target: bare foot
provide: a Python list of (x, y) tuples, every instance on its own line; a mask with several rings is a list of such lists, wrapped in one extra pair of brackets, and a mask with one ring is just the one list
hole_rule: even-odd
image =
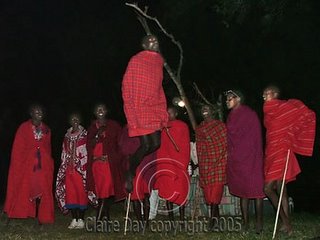
[(255, 231), (256, 234), (261, 234), (263, 230), (262, 226), (256, 226)]
[(255, 229), (256, 234), (261, 234), (263, 230), (263, 226), (262, 221), (257, 220), (259, 221), (256, 222)]
[(291, 236), (293, 232), (292, 226), (289, 224), (287, 225), (283, 225), (279, 228), (279, 232), (281, 232), (285, 233), (289, 236)]

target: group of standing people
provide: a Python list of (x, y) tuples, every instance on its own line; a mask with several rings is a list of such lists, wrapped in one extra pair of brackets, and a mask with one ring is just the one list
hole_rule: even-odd
[[(264, 153), (261, 124), (257, 114), (249, 107), (244, 104), (244, 96), (241, 91), (231, 90), (226, 92), (226, 105), (230, 111), (226, 124), (213, 118), (213, 108), (209, 106), (202, 107), (201, 113), (203, 120), (199, 126), (195, 129), (200, 179), (200, 185), (203, 189), (206, 202), (211, 208), (211, 217), (219, 217), (219, 211), (218, 205), (221, 201), (224, 184), (228, 185), (230, 193), (240, 198), (240, 202), (244, 228), (249, 229), (249, 199), (255, 199), (256, 227), (256, 232), (261, 233), (263, 226), (263, 199), (266, 195), (276, 209), (278, 205), (282, 182), (286, 183), (295, 179), (300, 170), (295, 154), (312, 156), (315, 134), (315, 113), (304, 105), (301, 101), (293, 99), (287, 101), (279, 99), (280, 91), (276, 86), (269, 86), (263, 91), (264, 109), (264, 123), (266, 130), (266, 145)], [(130, 60), (123, 83), (123, 89), (124, 108), (128, 122), (129, 136), (140, 136), (140, 146), (130, 159), (130, 170), (127, 175), (127, 191), (132, 189), (132, 180), (135, 175), (135, 170), (144, 156), (153, 152), (160, 146), (161, 138), (168, 136), (171, 142), (172, 153), (164, 156), (183, 158), (173, 153), (179, 152), (173, 139), (168, 130), (169, 125), (166, 121), (164, 92), (161, 85), (162, 77), (163, 60), (160, 54), (158, 39), (152, 35), (148, 35), (143, 40), (142, 45), (144, 50), (136, 55)], [(290, 235), (292, 231), (292, 227), (289, 221), (287, 188), (284, 187), (280, 210), (280, 216), (283, 225), (280, 229)], [(162, 135), (159, 134), (162, 128)], [(178, 138), (182, 136), (181, 132)]]
[[(148, 35), (142, 39), (143, 50), (131, 58), (123, 78), (122, 93), (127, 124), (123, 129), (117, 122), (106, 118), (107, 110), (105, 105), (101, 104), (95, 108), (96, 119), (87, 130), (80, 124), (81, 120), (79, 114), (72, 114), (70, 118), (70, 127), (65, 135), (62, 147), (61, 164), (57, 175), (55, 195), (60, 208), (64, 213), (71, 212), (72, 218), (69, 229), (84, 227), (84, 214), (89, 202), (97, 207), (97, 219), (105, 218), (110, 219), (110, 207), (113, 202), (124, 198), (130, 193), (137, 220), (148, 221), (149, 206), (149, 197), (151, 188), (159, 190), (159, 196), (167, 200), (169, 218), (173, 221), (173, 204), (180, 206), (180, 219), (184, 221), (184, 210), (190, 185), (187, 170), (190, 159), (190, 134), (187, 124), (177, 119), (177, 110), (173, 107), (168, 108), (162, 85), (164, 60), (161, 55), (158, 40), (154, 35)], [(261, 233), (263, 226), (263, 199), (266, 195), (275, 207), (278, 205), (280, 188), (288, 159), (285, 183), (292, 181), (301, 170), (294, 153), (312, 156), (315, 133), (315, 113), (298, 100), (279, 100), (280, 91), (277, 87), (271, 86), (263, 91), (264, 107), (264, 124), (266, 128), (266, 145), (264, 154), (261, 125), (257, 114), (250, 108), (244, 104), (244, 96), (240, 91), (230, 90), (226, 92), (226, 106), (230, 110), (226, 123), (214, 119), (214, 107), (206, 105), (201, 108), (202, 121), (195, 129), (200, 181), (206, 203), (211, 207), (210, 218), (219, 217), (219, 206), (223, 193), (224, 185), (228, 185), (230, 193), (240, 198), (241, 211), (245, 230), (249, 225), (248, 208), (250, 199), (255, 199), (256, 232)], [(52, 223), (54, 219), (52, 188), (53, 174), (53, 161), (51, 154), (50, 129), (42, 122), (43, 114), (41, 107), (35, 106), (30, 109), (31, 119), (20, 126), (17, 132), (13, 146), (8, 183), (7, 196), (4, 210), (10, 218), (38, 217), (39, 223)], [(291, 235), (292, 229), (289, 220), (287, 193), (284, 187), (284, 196), (281, 203), (280, 216), (283, 225), (281, 229)]]
[[(159, 175), (153, 182), (151, 178), (157, 170), (161, 172), (161, 166), (153, 164), (146, 168), (141, 162), (145, 165), (159, 157), (164, 159), (163, 169), (171, 165), (167, 162), (170, 156), (165, 152), (171, 150), (163, 147), (156, 153), (161, 144), (166, 145), (166, 136), (162, 136), (163, 142), (161, 142), (162, 128), (166, 126), (168, 136), (184, 134), (183, 141), (176, 140), (179, 147), (178, 152), (183, 155), (183, 163), (176, 163), (183, 176), (186, 171), (189, 160), (189, 132), (187, 124), (176, 119), (177, 113), (175, 109), (167, 109), (166, 101), (162, 86), (162, 77), (163, 59), (158, 51), (159, 47), (156, 37), (148, 36), (142, 40), (142, 46), (145, 50), (139, 53), (131, 59), (124, 77), (122, 91), (124, 102), (124, 109), (127, 119), (127, 125), (123, 128), (116, 122), (106, 118), (108, 108), (103, 104), (98, 104), (94, 111), (96, 119), (92, 123), (87, 130), (81, 125), (81, 118), (79, 114), (70, 114), (70, 126), (65, 135), (62, 146), (61, 163), (57, 174), (55, 196), (62, 212), (66, 214), (70, 212), (73, 217), (68, 229), (80, 229), (85, 227), (84, 216), (89, 203), (96, 206), (97, 212), (96, 219), (110, 219), (110, 208), (113, 202), (125, 199), (128, 193), (131, 194), (136, 215), (139, 220), (148, 220), (150, 192), (157, 184), (160, 196), (171, 195), (167, 185), (158, 181), (173, 181), (169, 184), (180, 184), (184, 189), (173, 198), (168, 200), (168, 206), (172, 206), (172, 202), (182, 204), (186, 202), (188, 191), (187, 184), (182, 184), (172, 176), (168, 177)], [(41, 106), (35, 105), (30, 108), (31, 119), (22, 124), (16, 133), (9, 171), (7, 194), (4, 210), (7, 214), (9, 219), (17, 218), (37, 217), (39, 224), (54, 223), (54, 207), (52, 185), (53, 181), (54, 161), (51, 155), (51, 134), (50, 130), (43, 121), (43, 110)], [(140, 208), (143, 201), (143, 216)], [(172, 169), (176, 175), (175, 165)], [(188, 183), (188, 178), (183, 180)]]
[[(55, 196), (59, 207), (64, 214), (71, 212), (72, 220), (68, 229), (84, 228), (84, 215), (90, 201), (97, 209), (97, 218), (109, 217), (110, 206), (114, 201), (124, 199), (126, 195), (123, 185), (122, 155), (118, 151), (118, 137), (122, 130), (121, 125), (112, 120), (106, 118), (107, 110), (106, 105), (98, 104), (95, 109), (94, 113), (96, 117), (87, 130), (81, 125), (81, 118), (78, 113), (70, 114), (70, 127), (65, 134), (62, 146), (61, 161), (56, 180)], [(51, 133), (49, 128), (43, 121), (43, 110), (40, 105), (31, 106), (30, 113), (31, 119), (21, 124), (16, 134), (13, 146), (8, 181), (7, 194), (4, 209), (9, 218), (19, 218), (36, 217), (40, 224), (54, 222), (54, 207), (52, 186), (54, 169), (54, 161), (51, 155)]]
[(211, 217), (219, 217), (218, 205), (221, 201), (223, 185), (227, 185), (231, 194), (240, 198), (240, 204), (244, 230), (249, 228), (249, 200), (254, 198), (256, 219), (255, 229), (258, 234), (263, 230), (263, 199), (267, 196), (276, 210), (278, 206), (281, 187), (284, 180), (283, 195), (279, 211), (282, 222), (280, 229), (290, 235), (293, 231), (289, 220), (288, 197), (285, 184), (294, 180), (301, 171), (295, 154), (299, 154), (312, 157), (315, 134), (315, 113), (304, 105), (301, 101), (295, 99), (285, 100), (279, 100), (280, 90), (274, 86), (268, 86), (263, 92), (264, 103), (263, 107), (264, 115), (264, 124), (266, 131), (265, 151), (263, 151), (263, 144), (261, 124), (257, 115), (251, 108), (244, 104), (244, 94), (238, 90), (230, 90), (225, 93), (227, 107), (230, 111), (226, 123), (213, 119), (213, 108), (207, 105), (203, 106), (201, 113), (204, 120), (196, 129), (196, 139), (200, 178), (200, 184), (204, 191), (205, 200), (211, 207)]

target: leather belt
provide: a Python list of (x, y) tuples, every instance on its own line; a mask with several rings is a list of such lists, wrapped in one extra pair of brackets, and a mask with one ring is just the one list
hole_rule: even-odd
[(108, 155), (102, 155), (104, 156), (94, 157), (93, 158), (94, 161), (99, 161), (108, 162), (109, 160), (109, 159)]

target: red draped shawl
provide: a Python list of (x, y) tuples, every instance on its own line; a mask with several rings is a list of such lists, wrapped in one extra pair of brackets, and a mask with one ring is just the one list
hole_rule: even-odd
[(104, 131), (104, 136), (99, 138), (98, 142), (96, 140), (96, 136), (98, 132), (98, 128), (95, 120), (88, 129), (87, 144), (88, 159), (87, 170), (87, 190), (91, 192), (95, 191), (94, 179), (92, 170), (93, 158), (93, 151), (96, 143), (102, 142), (103, 146), (103, 155), (108, 155), (108, 157), (112, 174), (112, 178), (114, 183), (115, 199), (117, 201), (124, 199), (126, 196), (126, 192), (124, 186), (124, 173), (125, 171), (123, 162), (125, 158), (123, 156), (120, 152), (118, 145), (118, 139), (121, 132), (121, 126), (115, 121), (107, 119)]
[(275, 99), (264, 103), (264, 124), (267, 130), (266, 134), (265, 165), (265, 181), (268, 182), (272, 180), (281, 180), (283, 176), (288, 149), (291, 150), (286, 178), (287, 182), (294, 180), (296, 176), (301, 172), (295, 153), (307, 156), (312, 156), (315, 134), (315, 128), (316, 118), (315, 113), (304, 105), (300, 100), (292, 99), (287, 101)]
[(122, 94), (124, 105), (124, 111), (127, 119), (129, 132), (129, 137), (145, 135), (161, 129), (167, 122), (167, 110), (165, 94), (162, 87), (163, 71), (163, 59), (159, 53), (152, 51), (142, 51), (131, 58), (125, 72), (122, 84)]
[(8, 178), (7, 192), (4, 210), (8, 215), (9, 218), (20, 218), (35, 217), (36, 209), (35, 202), (30, 202), (31, 180), (37, 151), (38, 147), (40, 149), (41, 163), (41, 167), (42, 175), (38, 176), (42, 178), (37, 180), (41, 183), (42, 194), (40, 204), (39, 206), (38, 219), (40, 223), (54, 223), (54, 210), (52, 188), (54, 166), (54, 162), (51, 156), (51, 133), (49, 128), (42, 122), (41, 127), (42, 135), (40, 140), (35, 139), (33, 127), (31, 120), (29, 120), (21, 124), (16, 133), (13, 145)]
[(196, 145), (198, 157), (199, 170), (200, 182), (200, 186), (202, 187), (218, 183), (222, 184), (226, 184), (226, 169), (227, 147), (227, 131), (226, 127), (224, 123), (218, 120), (212, 120), (208, 122), (204, 121), (196, 128)]
[(157, 152), (157, 173), (156, 178), (155, 189), (159, 189), (159, 196), (176, 204), (181, 205), (185, 205), (188, 196), (190, 181), (188, 173), (188, 165), (190, 161), (190, 142), (189, 129), (186, 123), (182, 121), (178, 120), (169, 121), (168, 125), (169, 129), (169, 132), (173, 138), (179, 148), (179, 153), (175, 148), (172, 142), (167, 135), (166, 131), (162, 131), (161, 138), (161, 145)]

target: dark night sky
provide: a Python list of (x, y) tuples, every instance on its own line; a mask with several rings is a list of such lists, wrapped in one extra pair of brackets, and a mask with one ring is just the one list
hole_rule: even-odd
[[(124, 122), (120, 90), (122, 76), (129, 58), (139, 50), (139, 44), (143, 31), (132, 10), (125, 6), (123, 1), (118, 0), (100, 1), (38, 1), (1, 1), (0, 6), (0, 80), (1, 112), (0, 118), (1, 180), (1, 198), (2, 198), (12, 141), (17, 126), (28, 117), (27, 108), (30, 103), (35, 101), (44, 105), (47, 111), (46, 121), (52, 130), (54, 156), (58, 164), (61, 141), (67, 126), (67, 116), (74, 110), (79, 110), (83, 113), (85, 127), (91, 122), (93, 106), (98, 102), (105, 102), (111, 109), (111, 117)], [(267, 13), (258, 8), (252, 10), (241, 23), (231, 19), (226, 25), (226, 19), (214, 12), (209, 1), (201, 1), (191, 7), (179, 8), (177, 3), (169, 5), (169, 1), (153, 1), (138, 1), (150, 5), (150, 13), (158, 18), (169, 31), (173, 33), (182, 44), (184, 49), (184, 64), (182, 72), (182, 79), (188, 95), (193, 103), (198, 100), (192, 88), (192, 82), (196, 82), (208, 97), (212, 98), (226, 89), (235, 87), (240, 88), (246, 93), (248, 103), (262, 116), (262, 104), (261, 93), (263, 88), (270, 83), (278, 84), (283, 91), (285, 98), (299, 98), (319, 114), (320, 44), (320, 30), (319, 1), (304, 1), (300, 8), (289, 5), (280, 21), (263, 25), (263, 19), (266, 19)], [(303, 159), (302, 165), (303, 173), (293, 187), (296, 195), (303, 195), (304, 186), (311, 184), (312, 194), (301, 201), (319, 199), (319, 180), (313, 177), (319, 173), (319, 144), (317, 140), (314, 158)], [(178, 52), (159, 32), (155, 31), (161, 40), (163, 53), (172, 67), (176, 67)], [(176, 93), (176, 89), (165, 73), (164, 85), (169, 101)], [(309, 211), (313, 207), (300, 207)]]

